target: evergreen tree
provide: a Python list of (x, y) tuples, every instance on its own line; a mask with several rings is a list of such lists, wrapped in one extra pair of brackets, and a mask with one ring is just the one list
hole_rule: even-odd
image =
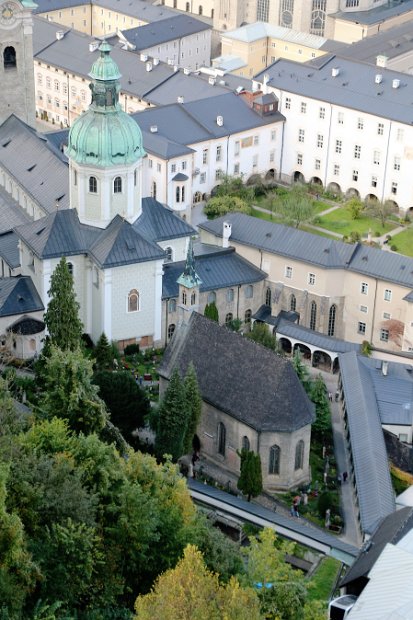
[(106, 336), (105, 333), (102, 333), (97, 343), (94, 351), (94, 355), (96, 362), (96, 366), (98, 370), (104, 370), (113, 368), (113, 349)]
[(188, 367), (188, 369), (184, 381), (184, 386), (186, 405), (188, 416), (187, 430), (185, 434), (183, 447), (184, 453), (189, 453), (193, 446), (193, 438), (196, 433), (199, 422), (201, 416), (202, 400), (198, 385), (196, 373), (192, 361)]
[(293, 366), (296, 372), (298, 377), (304, 388), (307, 394), (311, 393), (312, 382), (307, 368), (302, 361), (302, 355), (299, 349), (297, 348), (293, 356), (292, 361)]
[(216, 302), (212, 302), (208, 304), (207, 304), (204, 311), (204, 316), (208, 318), (217, 322), (219, 322), (219, 316), (217, 307), (215, 303)]
[(331, 429), (330, 411), (325, 384), (320, 374), (318, 377), (313, 381), (310, 394), (311, 401), (315, 404), (316, 412), (316, 418), (312, 426), (312, 428), (316, 435), (322, 439), (324, 434)]
[(253, 325), (252, 330), (245, 336), (248, 338), (278, 353), (279, 349), (278, 343), (275, 335), (271, 333), (269, 329), (267, 324), (255, 321)]
[(247, 496), (248, 501), (250, 501), (252, 497), (258, 496), (262, 491), (262, 477), (261, 460), (259, 454), (244, 448), (238, 454), (241, 459), (240, 476), (237, 483), (237, 487), (241, 490), (243, 494)]
[(83, 329), (83, 326), (78, 315), (79, 308), (79, 304), (76, 300), (73, 283), (73, 278), (69, 271), (65, 257), (62, 257), (51, 277), (51, 284), (48, 293), (50, 299), (47, 310), (44, 316), (44, 320), (52, 343), (56, 345), (64, 351), (69, 350), (73, 351), (80, 346)]
[(188, 421), (188, 416), (185, 395), (184, 385), (177, 369), (175, 368), (170, 379), (169, 383), (159, 407), (158, 416), (158, 426), (156, 436), (155, 449), (159, 458), (162, 458), (164, 454), (170, 454), (175, 462), (183, 453), (183, 444), (187, 429)]

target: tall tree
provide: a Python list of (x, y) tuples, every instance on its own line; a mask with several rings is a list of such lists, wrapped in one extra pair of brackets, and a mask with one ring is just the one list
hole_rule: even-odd
[(194, 546), (188, 545), (184, 552), (184, 556), (178, 563), (175, 568), (168, 571), (158, 578), (151, 592), (144, 596), (139, 596), (135, 603), (136, 615), (136, 620), (152, 620), (157, 617), (166, 620), (188, 619), (211, 620), (260, 620), (258, 600), (254, 591), (250, 588), (241, 588), (237, 580), (233, 577), (228, 584), (224, 586), (219, 585), (218, 575), (210, 572), (205, 566), (202, 555)]
[(237, 196), (229, 195), (222, 196), (215, 196), (208, 201), (204, 209), (204, 213), (210, 218), (218, 217), (228, 213), (237, 212), (249, 214), (252, 211), (247, 202)]
[(238, 454), (241, 460), (240, 475), (236, 486), (241, 490), (243, 494), (247, 496), (248, 501), (250, 501), (252, 497), (258, 496), (262, 491), (262, 473), (260, 455), (244, 448)]
[(269, 329), (267, 324), (255, 321), (251, 330), (246, 336), (248, 338), (255, 341), (272, 350), (278, 352), (278, 345), (277, 340), (275, 335), (271, 333)]
[(83, 326), (78, 314), (80, 306), (76, 299), (73, 283), (73, 278), (69, 270), (65, 257), (62, 257), (51, 277), (50, 286), (48, 293), (50, 299), (44, 319), (50, 338), (51, 342), (63, 350), (74, 350), (80, 346), (83, 329)]
[(297, 348), (293, 355), (292, 362), (294, 368), (296, 372), (298, 377), (302, 384), (307, 394), (311, 393), (312, 382), (307, 368), (302, 361), (302, 354), (298, 348)]
[(391, 215), (396, 213), (396, 208), (394, 202), (390, 200), (383, 201), (377, 200), (367, 201), (366, 210), (372, 214), (372, 215), (380, 220), (383, 229), (386, 221)]
[(113, 362), (114, 358), (113, 353), (113, 349), (106, 336), (104, 333), (102, 333), (97, 343), (94, 351), (94, 355), (96, 362), (96, 366), (98, 370), (105, 370), (113, 368)]
[(164, 454), (170, 454), (175, 461), (183, 454), (184, 440), (187, 431), (188, 423), (188, 412), (186, 404), (184, 385), (179, 374), (179, 371), (175, 368), (170, 379), (169, 383), (159, 407), (158, 416), (158, 426), (156, 434), (155, 449), (157, 454), (161, 459)]
[(201, 415), (202, 404), (202, 400), (199, 388), (195, 369), (191, 361), (184, 380), (184, 388), (187, 411), (188, 411), (188, 419), (187, 428), (184, 439), (183, 446), (184, 453), (189, 453), (193, 447), (193, 440), (197, 430)]
[(312, 426), (312, 428), (316, 435), (322, 439), (324, 434), (330, 429), (331, 425), (329, 404), (326, 391), (326, 387), (321, 375), (318, 375), (312, 383), (310, 394), (311, 401), (315, 404), (316, 412), (316, 418)]
[(46, 362), (45, 377), (46, 388), (39, 405), (40, 411), (50, 419), (55, 416), (65, 419), (74, 431), (86, 433), (97, 432), (104, 428), (107, 418), (107, 413), (104, 403), (98, 395), (98, 387), (92, 383), (93, 369), (93, 362), (85, 358), (80, 349), (74, 350), (69, 349), (65, 351), (51, 344), (49, 357)]
[(204, 315), (206, 317), (217, 322), (219, 322), (219, 316), (217, 307), (214, 301), (210, 303), (209, 303), (205, 306)]
[(300, 224), (310, 221), (315, 215), (315, 202), (308, 194), (305, 186), (297, 183), (292, 186), (291, 190), (276, 203), (275, 207), (280, 214), (288, 223), (296, 228), (299, 228)]

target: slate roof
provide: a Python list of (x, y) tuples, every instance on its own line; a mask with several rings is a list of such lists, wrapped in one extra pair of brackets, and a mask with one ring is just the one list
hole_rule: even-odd
[[(251, 284), (261, 281), (268, 275), (237, 254), (233, 248), (227, 248), (218, 252), (195, 256), (195, 269), (202, 282), (200, 286), (201, 292), (245, 284)], [(171, 263), (164, 264), (163, 287), (162, 298), (172, 298), (178, 296), (179, 288), (177, 281), (178, 277), (182, 274), (185, 266), (185, 261)]]
[(42, 301), (30, 277), (17, 276), (19, 277), (0, 278), (0, 317), (45, 310)]
[(45, 327), (45, 323), (39, 320), (25, 316), (18, 320), (9, 327), (8, 326), (7, 331), (17, 334), (24, 335), (33, 335), (44, 331)]
[(31, 221), (30, 217), (10, 195), (3, 187), (0, 187), (0, 234), (11, 231), (14, 227)]
[(59, 207), (64, 209), (69, 207), (69, 189), (68, 166), (58, 159), (49, 147), (47, 141), (39, 134), (12, 114), (0, 127), (0, 163), (26, 190), (47, 214), (55, 210), (56, 200), (59, 199)]
[(357, 356), (355, 352), (349, 352), (339, 356), (340, 370), (345, 398), (348, 424), (356, 483), (361, 525), (363, 532), (372, 535), (380, 521), (395, 510), (395, 500), (390, 475), (386, 448), (378, 410), (375, 404), (375, 395), (366, 366), (357, 362)]
[(121, 29), (123, 35), (127, 41), (135, 46), (138, 52), (169, 41), (178, 39), (211, 29), (211, 26), (191, 16), (183, 14), (174, 14), (172, 16), (154, 23), (125, 30)]
[[(150, 23), (164, 19), (177, 14), (164, 6), (157, 6), (144, 0), (117, 0), (116, 7), (117, 12), (141, 19), (146, 22)], [(114, 10), (113, 2), (110, 0), (94, 0), (87, 2), (79, 0), (39, 0), (36, 4), (38, 5), (34, 12), (39, 13), (44, 13), (70, 7), (83, 6), (88, 4), (98, 6), (105, 7), (110, 10)]]
[(162, 377), (169, 378), (175, 366), (184, 375), (190, 362), (194, 364), (202, 397), (207, 402), (231, 416), (259, 431), (268, 432), (290, 432), (312, 423), (314, 416), (314, 409), (297, 377), (290, 361), (276, 355), (268, 349), (244, 337), (225, 328), (193, 311), (187, 323), (178, 326), (166, 350), (159, 372)]
[(18, 247), (18, 237), (15, 232), (10, 231), (10, 232), (0, 234), (0, 257), (6, 262), (8, 266), (12, 269), (16, 268), (20, 266), (20, 259)]
[(306, 343), (328, 352), (343, 353), (350, 351), (360, 351), (360, 344), (348, 342), (343, 340), (320, 333), (282, 318), (278, 323), (276, 327), (277, 336), (284, 336), (298, 340), (302, 340)]
[(142, 198), (142, 213), (132, 226), (146, 239), (151, 242), (156, 242), (171, 239), (190, 236), (196, 234), (196, 230), (168, 207), (162, 204), (155, 199), (150, 197)]
[(121, 217), (117, 215), (91, 246), (89, 251), (98, 264), (103, 268), (115, 267), (123, 265), (162, 259), (165, 257), (164, 251), (158, 246), (144, 238), (138, 231), (139, 230)]
[(360, 11), (350, 12), (340, 11), (329, 16), (342, 20), (369, 25), (383, 21), (395, 16), (400, 15), (413, 10), (413, 0), (390, 0), (389, 2), (381, 6), (365, 11)]
[(279, 255), (294, 259), (327, 269), (345, 269), (411, 288), (413, 284), (413, 259), (404, 255), (387, 252), (358, 243), (351, 244), (329, 239), (303, 231), (268, 222), (244, 214), (234, 213), (209, 221), (202, 222), (199, 226), (200, 230), (205, 230), (217, 236), (222, 237), (223, 222), (228, 220), (232, 225), (231, 240)]
[[(279, 59), (256, 76), (257, 81), (262, 82), (264, 74), (269, 74), (269, 87), (296, 94), (347, 108), (353, 109), (410, 125), (413, 121), (413, 109), (411, 103), (413, 99), (413, 76), (403, 73), (334, 55), (328, 55), (303, 64), (285, 59)], [(383, 76), (382, 82), (377, 84), (374, 77), (379, 73)], [(393, 88), (392, 84), (394, 79), (400, 80), (399, 88)], [(332, 74), (333, 67), (339, 69), (339, 73), (335, 78)]]
[(413, 508), (409, 507), (405, 507), (390, 514), (381, 521), (376, 530), (365, 544), (353, 565), (349, 568), (344, 577), (340, 582), (340, 587), (344, 587), (356, 579), (367, 576), (373, 566), (387, 543), (397, 544), (413, 527)]
[[(178, 96), (183, 97), (184, 101), (187, 102), (205, 98), (213, 97), (217, 95), (227, 93), (231, 90), (236, 90), (227, 76), (217, 79), (214, 85), (209, 84), (208, 77), (202, 74), (192, 73), (187, 75), (181, 70), (172, 73), (168, 80), (156, 86), (145, 94), (145, 100), (156, 106), (161, 106), (176, 103)], [(241, 78), (235, 81), (237, 85), (246, 83), (245, 79)], [(173, 70), (173, 66), (168, 68)], [(250, 80), (247, 84), (251, 84)]]
[(409, 20), (399, 25), (386, 30), (382, 30), (376, 34), (357, 41), (350, 44), (342, 44), (336, 51), (337, 55), (353, 59), (357, 61), (364, 61), (376, 65), (377, 55), (384, 55), (390, 60), (412, 51), (413, 47), (412, 22)]

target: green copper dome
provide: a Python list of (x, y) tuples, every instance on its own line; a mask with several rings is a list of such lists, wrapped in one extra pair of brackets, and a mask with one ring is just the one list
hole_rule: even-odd
[(134, 163), (145, 154), (142, 143), (142, 135), (138, 124), (127, 114), (121, 108), (119, 102), (120, 79), (121, 75), (117, 65), (110, 56), (111, 47), (106, 41), (99, 46), (100, 56), (95, 62), (89, 74), (92, 79), (90, 86), (92, 94), (92, 102), (88, 110), (75, 120), (70, 130), (66, 153), (68, 157), (80, 164), (86, 164), (103, 167), (119, 164), (127, 164)]

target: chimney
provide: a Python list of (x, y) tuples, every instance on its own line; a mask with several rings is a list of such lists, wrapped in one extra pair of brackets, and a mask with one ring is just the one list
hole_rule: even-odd
[(382, 82), (383, 78), (382, 74), (376, 74), (375, 77), (375, 82), (376, 84), (380, 84)]
[(157, 125), (151, 125), (150, 128), (150, 132), (152, 133), (156, 133), (158, 132), (158, 128)]
[(146, 71), (148, 72), (152, 71), (152, 62), (147, 62), (146, 65)]
[(216, 122), (218, 126), (223, 126), (224, 122), (223, 116), (219, 115), (216, 118)]
[(380, 67), (385, 68), (387, 67), (387, 63), (388, 57), (384, 55), (378, 55), (376, 58), (376, 66)]
[(388, 361), (382, 361), (382, 374), (383, 376), (387, 376), (388, 372)]
[(392, 88), (394, 89), (398, 89), (400, 85), (400, 80), (398, 79), (393, 79), (392, 82)]
[(140, 54), (140, 59), (142, 62), (146, 62), (148, 59), (148, 55), (143, 53)]
[(60, 31), (56, 31), (56, 40), (60, 40), (63, 39), (65, 34), (64, 31), (58, 30)]
[(184, 102), (184, 96), (181, 95), (177, 97), (177, 102), (183, 104)]
[(331, 71), (332, 78), (333, 77), (335, 77), (339, 76), (340, 72), (340, 69), (337, 67), (333, 67)]
[(159, 58), (155, 57), (153, 59), (153, 65), (156, 66), (158, 65), (160, 61), (159, 62)]
[(268, 94), (268, 84), (270, 77), (268, 73), (265, 73), (263, 77), (263, 81), (262, 90), (263, 94)]
[(184, 75), (190, 75), (191, 72), (189, 68), (185, 67), (184, 70)]
[(229, 241), (231, 234), (232, 230), (232, 226), (230, 222), (225, 222), (224, 220), (223, 227), (223, 236), (222, 247), (224, 248), (228, 248), (229, 246)]

